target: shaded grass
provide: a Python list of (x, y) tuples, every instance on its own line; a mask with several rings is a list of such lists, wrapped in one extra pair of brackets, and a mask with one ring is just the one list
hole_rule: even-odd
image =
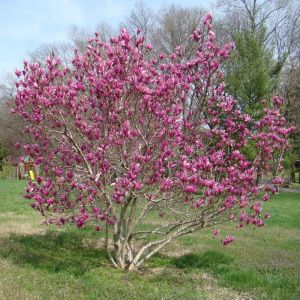
[[(223, 236), (230, 232), (235, 236), (236, 242), (226, 248), (220, 244), (221, 237), (212, 238), (211, 230), (205, 230), (181, 239), (154, 257), (141, 273), (130, 273), (112, 268), (100, 242), (102, 235), (90, 228), (78, 229), (68, 226), (61, 229), (53, 228), (48, 229), (41, 224), (42, 218), (31, 209), (27, 200), (21, 199), (24, 182), (12, 181), (0, 181), (0, 299), (206, 299), (237, 299), (239, 294), (244, 299), (298, 299), (300, 295), (300, 194), (287, 193), (274, 196), (269, 203), (265, 203), (265, 210), (270, 212), (272, 217), (268, 220), (265, 228), (254, 230), (247, 228), (243, 230), (232, 230), (232, 226), (223, 226), (220, 231)], [(20, 226), (31, 224), (32, 232), (18, 230)], [(7, 224), (12, 227), (7, 231)]]
[(212, 270), (220, 266), (226, 265), (232, 261), (233, 261), (233, 258), (225, 255), (221, 252), (215, 251), (209, 250), (211, 251), (207, 251), (200, 255), (194, 254), (193, 253), (187, 254), (173, 260), (174, 265), (178, 268), (199, 269), (203, 268), (207, 269)]
[(45, 271), (54, 273), (59, 272), (66, 272), (74, 275), (75, 276), (80, 276), (84, 274), (92, 268), (100, 267), (100, 260), (107, 260), (106, 253), (103, 249), (96, 249), (84, 247), (82, 243), (82, 236), (71, 233), (63, 232), (59, 234), (52, 232), (50, 232), (44, 235), (32, 235), (22, 236), (12, 235), (8, 238), (0, 240), (0, 256), (6, 259), (10, 259), (13, 263), (24, 267), (28, 266), (32, 268), (38, 268)]

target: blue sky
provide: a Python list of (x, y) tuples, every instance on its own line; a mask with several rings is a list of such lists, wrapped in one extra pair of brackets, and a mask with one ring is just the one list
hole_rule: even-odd
[[(71, 27), (74, 26), (90, 29), (94, 28), (103, 21), (115, 26), (127, 16), (134, 7), (136, 0), (41, 0), (0, 0), (0, 75), (2, 76), (9, 71), (13, 70), (20, 65), (29, 52), (33, 51), (41, 45), (56, 42), (62, 42), (66, 40)], [(154, 10), (157, 10), (164, 5), (175, 4), (185, 7), (189, 7), (200, 6), (208, 9), (213, 0), (152, 0), (143, 2)]]

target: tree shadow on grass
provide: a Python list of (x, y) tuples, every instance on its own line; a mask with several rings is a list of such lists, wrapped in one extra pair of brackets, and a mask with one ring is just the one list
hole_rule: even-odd
[(206, 251), (200, 254), (196, 254), (190, 253), (177, 258), (173, 259), (172, 263), (179, 269), (207, 269), (214, 273), (219, 273), (223, 270), (228, 268), (227, 266), (233, 262), (233, 258), (226, 255), (219, 251)]
[(8, 238), (4, 238), (0, 240), (0, 257), (11, 260), (15, 264), (23, 266), (28, 266), (45, 270), (51, 272), (65, 272), (70, 273), (76, 276), (81, 276), (89, 270), (108, 263), (108, 259), (104, 249), (97, 249), (84, 246), (82, 233), (65, 232), (61, 233), (48, 232), (44, 235), (32, 235), (24, 236), (12, 235)]
[(197, 253), (190, 253), (177, 257), (166, 256), (166, 255), (159, 253), (152, 257), (146, 265), (151, 268), (164, 267), (171, 267), (179, 269), (194, 271), (198, 269), (206, 270), (210, 272), (215, 274), (219, 274), (228, 272), (232, 268), (232, 264), (235, 260), (231, 257), (222, 253), (221, 251), (207, 250), (208, 251)]
[[(0, 239), (0, 257), (10, 260), (16, 265), (33, 267), (51, 272), (66, 272), (78, 276), (82, 276), (91, 269), (103, 266), (110, 265), (105, 248), (96, 248), (90, 245), (84, 245), (83, 239), (88, 237), (95, 241), (96, 239), (88, 232), (78, 230), (69, 232), (48, 232), (44, 235), (28, 235), (24, 236), (14, 235)], [(177, 258), (172, 257), (161, 254), (157, 254), (151, 259), (147, 265), (151, 268), (162, 267), (175, 267), (179, 269), (187, 269), (191, 270), (198, 269), (207, 269), (212, 272), (217, 273), (228, 270), (229, 264), (234, 260), (218, 251), (205, 251), (207, 252), (196, 254), (190, 253)]]

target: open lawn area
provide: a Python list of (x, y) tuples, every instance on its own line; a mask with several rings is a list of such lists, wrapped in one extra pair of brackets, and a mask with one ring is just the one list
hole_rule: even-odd
[(226, 247), (221, 245), (219, 238), (212, 238), (211, 232), (205, 230), (178, 240), (150, 261), (144, 270), (139, 273), (120, 271), (111, 267), (105, 253), (101, 248), (102, 234), (89, 228), (77, 229), (72, 227), (56, 228), (43, 225), (41, 216), (30, 207), (30, 202), (21, 196), (25, 182), (2, 180), (0, 184), (0, 299), (285, 299), (300, 299), (300, 193), (284, 193), (274, 196), (265, 206), (271, 217), (264, 228), (254, 230), (250, 228), (229, 231), (229, 227), (223, 227), (222, 231), (232, 233), (236, 238), (235, 242)]

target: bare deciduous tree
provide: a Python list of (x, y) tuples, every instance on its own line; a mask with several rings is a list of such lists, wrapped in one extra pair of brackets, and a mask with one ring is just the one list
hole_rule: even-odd
[(205, 10), (197, 7), (193, 8), (183, 8), (173, 5), (161, 10), (159, 15), (157, 17), (157, 26), (154, 32), (152, 40), (153, 46), (156, 51), (161, 52), (168, 54), (175, 52), (178, 45), (182, 45), (185, 50), (185, 56), (190, 57), (194, 51), (194, 45), (191, 41), (190, 37), (193, 32), (200, 24), (203, 17), (205, 13)]
[(120, 24), (120, 26), (128, 29), (131, 34), (136, 34), (137, 31), (140, 30), (142, 34), (145, 38), (148, 43), (152, 38), (154, 29), (156, 25), (156, 20), (154, 12), (143, 2), (142, 1), (136, 3), (135, 8), (131, 11), (130, 15), (126, 18), (126, 21)]

